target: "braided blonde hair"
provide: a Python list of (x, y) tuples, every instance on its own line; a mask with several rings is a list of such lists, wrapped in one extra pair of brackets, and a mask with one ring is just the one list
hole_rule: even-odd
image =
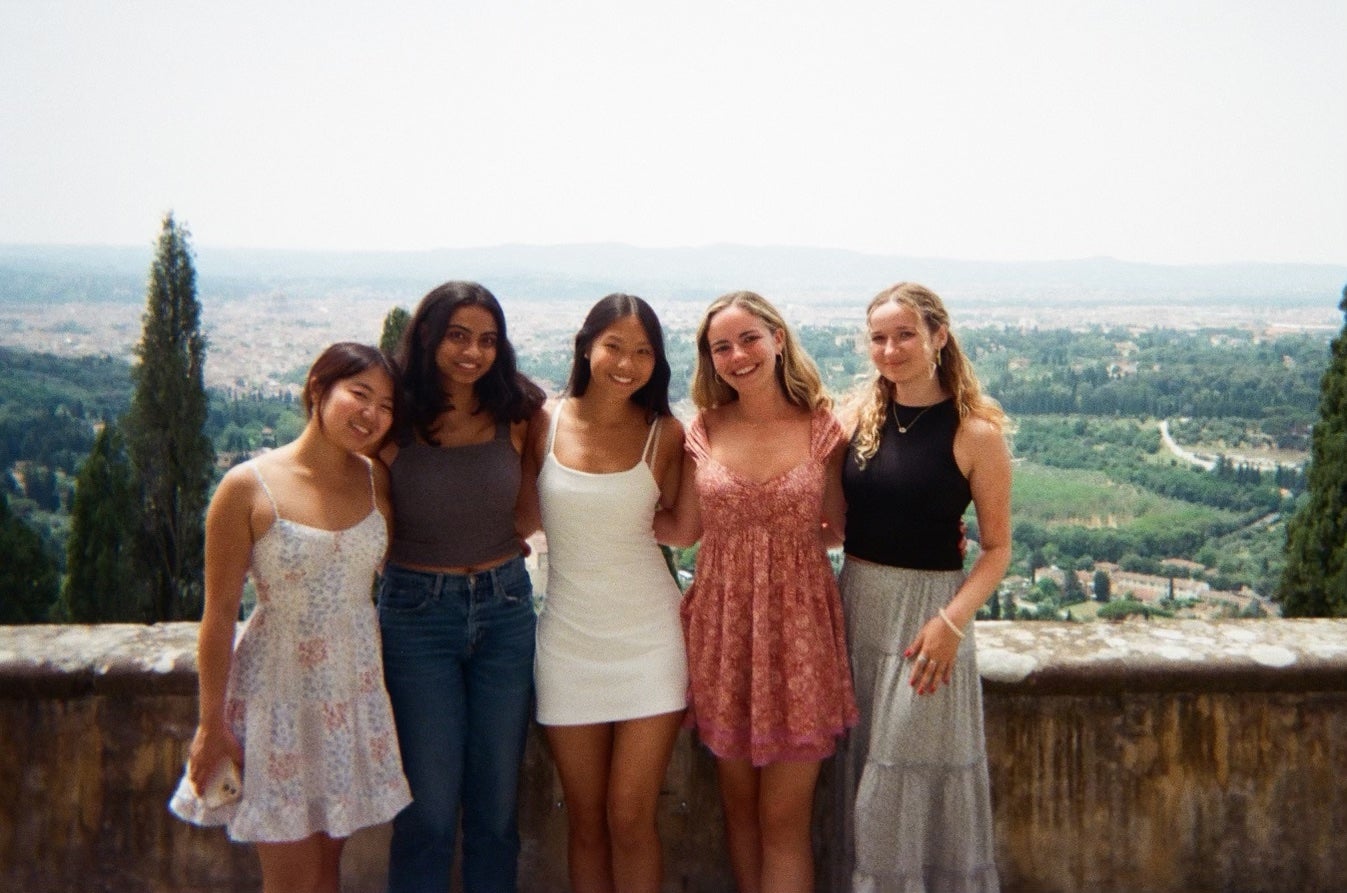
[[(936, 375), (942, 391), (954, 398), (960, 422), (970, 417), (982, 418), (1004, 432), (1009, 421), (998, 402), (983, 393), (971, 363), (962, 351), (949, 327), (949, 316), (940, 298), (930, 289), (915, 283), (901, 282), (882, 291), (868, 305), (866, 313), (867, 322), (878, 308), (890, 302), (911, 308), (923, 323), (927, 343), (943, 328), (946, 334), (945, 344), (936, 355)], [(868, 460), (877, 452), (888, 406), (894, 394), (893, 384), (877, 373), (860, 400), (854, 446), (859, 466), (863, 468)]]

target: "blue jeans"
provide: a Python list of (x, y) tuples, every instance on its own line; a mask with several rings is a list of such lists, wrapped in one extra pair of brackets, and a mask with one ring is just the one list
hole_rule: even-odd
[(532, 604), (532, 587), (521, 557), (489, 570), (471, 574), (436, 574), (387, 565), (379, 586), (378, 607), (386, 684), (392, 704), (404, 769), (414, 800), (394, 818), (389, 868), (389, 893), (449, 890), (461, 806), (464, 893), (507, 893), (516, 889), (519, 842), (517, 814), (518, 784), (531, 710), (536, 620)]

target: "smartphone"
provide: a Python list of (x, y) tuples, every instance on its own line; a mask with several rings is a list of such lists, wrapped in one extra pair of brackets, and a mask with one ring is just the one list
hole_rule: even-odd
[(226, 759), (220, 762), (204, 789), (196, 791), (202, 803), (209, 808), (219, 808), (240, 798), (242, 791), (241, 777), (238, 768), (232, 760)]

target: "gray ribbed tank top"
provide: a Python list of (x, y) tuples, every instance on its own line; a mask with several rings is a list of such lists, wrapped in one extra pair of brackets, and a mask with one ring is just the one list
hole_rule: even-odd
[(390, 468), (392, 498), (394, 506), (394, 530), (388, 558), (392, 563), (431, 567), (466, 567), (517, 554), (520, 549), (514, 523), (514, 512), (521, 480), (521, 460), (511, 441), (509, 423), (499, 422), (493, 440), (456, 447), (439, 447), (414, 441), (400, 448)]

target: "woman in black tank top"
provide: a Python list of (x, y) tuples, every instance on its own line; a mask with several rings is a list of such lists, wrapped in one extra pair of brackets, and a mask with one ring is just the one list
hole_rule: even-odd
[[(833, 883), (840, 889), (996, 890), (997, 885), (980, 688), (971, 620), (1002, 579), (1010, 559), (1010, 457), (1003, 433), (1007, 419), (995, 401), (983, 395), (971, 366), (950, 331), (948, 315), (938, 296), (922, 286), (903, 282), (880, 293), (867, 309), (870, 356), (878, 372), (863, 402), (842, 474), (847, 511), (841, 588), (860, 719), (839, 762), (840, 870)], [(980, 553), (967, 574), (963, 570), (960, 521), (971, 501), (977, 512)]]
[(516, 523), (517, 506), (533, 504), (533, 475), (521, 467), (530, 424), (541, 424), (543, 391), (518, 372), (500, 304), (488, 290), (474, 282), (448, 282), (425, 295), (405, 330), (398, 352), (401, 385), (409, 416), (381, 456), (389, 465), (395, 511), (392, 540), (378, 596), (385, 679), (393, 707), (402, 757), (414, 801), (394, 819), (389, 866), (389, 891), (448, 890), (460, 821), (463, 832), (462, 888), (466, 893), (516, 890), (518, 853), (517, 792), (532, 699), (535, 616)]

